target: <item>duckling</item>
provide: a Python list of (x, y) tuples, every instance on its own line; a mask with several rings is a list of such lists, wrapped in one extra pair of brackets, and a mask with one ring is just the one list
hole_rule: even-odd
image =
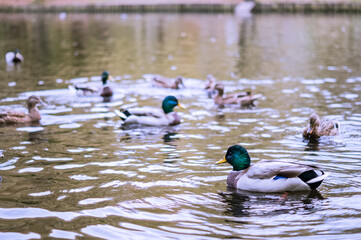
[(267, 160), (263, 160), (251, 165), (251, 159), (246, 149), (239, 145), (234, 145), (229, 147), (224, 158), (217, 162), (216, 164), (227, 162), (233, 167), (233, 171), (230, 172), (227, 179), (228, 186), (248, 191), (259, 192), (274, 192), (297, 191), (305, 191), (315, 189), (320, 186), (322, 182), (330, 173), (320, 170), (317, 166), (308, 165), (292, 162), (288, 162)]
[(47, 106), (46, 105), (38, 96), (33, 95), (28, 98), (27, 102), (28, 110), (28, 114), (21, 112), (8, 112), (0, 113), (0, 125), (7, 125), (19, 123), (33, 122), (37, 122), (41, 120), (41, 116), (37, 107), (37, 103), (43, 106)]
[(220, 106), (224, 106), (226, 104), (236, 104), (242, 107), (254, 107), (254, 101), (260, 97), (261, 96), (254, 96), (249, 92), (243, 92), (235, 94), (224, 95), (224, 85), (221, 83), (217, 83), (215, 86), (215, 90), (217, 91), (217, 95), (214, 98), (215, 105), (216, 104)]
[(152, 78), (152, 82), (153, 86), (158, 87), (174, 89), (180, 89), (180, 86), (186, 87), (185, 86), (183, 82), (183, 78), (180, 76), (176, 77), (176, 79), (172, 79), (163, 77), (164, 76), (157, 75)]
[(321, 137), (322, 136), (333, 136), (338, 134), (339, 132), (339, 123), (331, 121), (331, 120), (324, 119), (320, 119), (319, 115), (315, 113), (310, 114), (310, 118), (309, 122), (307, 126), (303, 131), (303, 137), (306, 139), (315, 140)]
[(20, 54), (19, 49), (16, 49), (12, 52), (8, 52), (5, 56), (7, 64), (8, 63), (19, 63), (24, 61), (24, 57)]
[(138, 108), (133, 108), (125, 110), (123, 109), (114, 111), (122, 120), (126, 124), (137, 124), (155, 126), (168, 125), (170, 126), (180, 124), (180, 116), (175, 112), (173, 112), (174, 107), (179, 106), (177, 107), (184, 108), (178, 101), (176, 97), (172, 96), (167, 96), (162, 103), (162, 109), (156, 109), (148, 107)]

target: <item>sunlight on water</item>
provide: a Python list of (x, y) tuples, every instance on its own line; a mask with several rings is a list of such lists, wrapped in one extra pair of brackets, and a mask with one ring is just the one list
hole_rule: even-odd
[[(47, 106), (39, 106), (42, 117), (41, 122), (0, 127), (2, 135), (0, 148), (5, 157), (0, 159), (0, 175), (2, 179), (0, 190), (0, 239), (81, 238), (117, 239), (121, 238), (138, 239), (168, 238), (183, 239), (211, 239), (240, 238), (253, 239), (293, 237), (297, 239), (312, 238), (359, 239), (360, 207), (361, 132), (360, 95), (361, 73), (359, 69), (360, 30), (361, 18), (355, 15), (258, 15), (247, 18), (238, 18), (232, 15), (192, 14), (67, 14), (61, 18), (50, 14), (1, 14), (0, 41), (3, 50), (20, 48), (26, 60), (20, 65), (6, 66), (5, 61), (0, 61), (0, 111), (13, 110), (26, 112), (25, 100), (32, 95), (40, 96)], [(231, 166), (214, 164), (224, 156), (228, 146), (238, 143), (248, 149), (253, 162), (270, 159), (316, 165), (331, 173), (317, 191), (285, 194), (253, 193), (227, 188), (226, 181)], [(139, 126), (135, 128), (123, 126), (113, 109), (148, 106), (160, 108), (162, 100), (169, 95), (175, 95), (187, 109), (174, 108), (181, 117), (181, 125), (160, 127)], [(233, 106), (218, 108), (204, 89), (207, 74), (212, 74), (225, 85), (225, 93), (249, 91), (260, 96), (255, 107), (250, 109)], [(302, 133), (312, 112), (340, 123), (340, 134), (333, 137), (323, 137), (314, 143), (303, 140)], [(105, 70), (109, 71), (116, 81), (109, 83), (115, 93), (111, 102), (104, 102), (98, 92), (84, 95), (68, 87), (76, 84), (101, 88), (100, 74)], [(152, 85), (151, 80), (157, 73), (172, 78), (183, 75), (185, 87), (178, 90), (158, 88)]]

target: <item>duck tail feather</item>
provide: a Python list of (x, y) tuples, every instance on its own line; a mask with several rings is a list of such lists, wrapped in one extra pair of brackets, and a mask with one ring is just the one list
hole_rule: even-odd
[(323, 174), (315, 178), (311, 179), (305, 183), (310, 184), (323, 181), (330, 173), (328, 172), (323, 172)]

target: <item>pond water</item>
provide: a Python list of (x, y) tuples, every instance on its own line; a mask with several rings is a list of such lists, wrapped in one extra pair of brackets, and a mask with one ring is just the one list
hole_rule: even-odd
[[(39, 124), (0, 127), (0, 146), (5, 157), (0, 159), (0, 239), (36, 239), (40, 238), (63, 239), (221, 239), (225, 238), (276, 239), (283, 237), (321, 239), (361, 239), (361, 97), (361, 15), (259, 15), (243, 18), (225, 14), (0, 14), (0, 109), (15, 109), (25, 111), (24, 99), (33, 94), (40, 96), (49, 105), (39, 108), (43, 118)], [(315, 192), (290, 193), (286, 198), (284, 194), (257, 194), (227, 189), (226, 180), (231, 165), (214, 165), (232, 144), (240, 144), (247, 148), (254, 162), (264, 159), (281, 159), (317, 165), (332, 173)], [(175, 95), (188, 109), (175, 109), (182, 116), (182, 124), (172, 127), (145, 127), (122, 129), (113, 109), (129, 106), (158, 106), (166, 95)], [(225, 85), (226, 92), (250, 90), (263, 96), (252, 110), (230, 107), (218, 109), (207, 96), (203, 88), (207, 74), (212, 74)], [(313, 144), (303, 141), (301, 134), (312, 112), (340, 122), (341, 134), (334, 137), (325, 137)], [(68, 85), (81, 82), (100, 86), (99, 76), (103, 70), (107, 70), (117, 79), (112, 84), (115, 94), (112, 102), (105, 104), (98, 96), (77, 96), (68, 90)], [(151, 74), (160, 74), (169, 77), (184, 76), (186, 88), (178, 90), (169, 90), (152, 87), (147, 78)], [(6, 52), (18, 47), (26, 60), (20, 65), (6, 65), (4, 56)]]

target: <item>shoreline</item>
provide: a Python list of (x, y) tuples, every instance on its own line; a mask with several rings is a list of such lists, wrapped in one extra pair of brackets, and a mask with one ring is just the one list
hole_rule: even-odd
[[(159, 0), (154, 0), (149, 4), (150, 1), (135, 0), (131, 1), (127, 0), (120, 1), (113, 0), (105, 1), (87, 0), (73, 2), (67, 1), (59, 1), (55, 0), (51, 1), (36, 1), (26, 0), (18, 2), (0, 0), (0, 12), (5, 13), (47, 13), (58, 12), (101, 13), (127, 13), (166, 12), (176, 12), (180, 13), (184, 12), (211, 13), (227, 13), (234, 12), (236, 6), (239, 1), (233, 0), (212, 0), (206, 1), (198, 0), (178, 1), (174, 0), (169, 3), (171, 1)], [(328, 0), (310, 1), (300, 0), (296, 1), (290, 0), (259, 0), (252, 11), (254, 13), (361, 13), (361, 0)]]

